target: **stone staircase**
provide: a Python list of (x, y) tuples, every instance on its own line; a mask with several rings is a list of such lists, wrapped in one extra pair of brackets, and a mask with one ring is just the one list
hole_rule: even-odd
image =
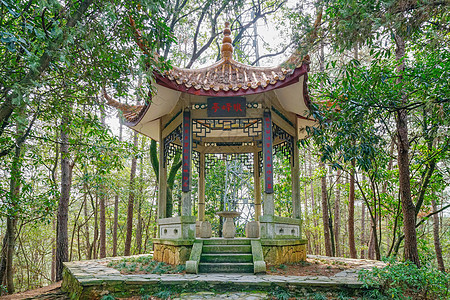
[(251, 240), (247, 239), (204, 239), (203, 244), (202, 251), (198, 268), (199, 273), (254, 273), (254, 267), (252, 249)]

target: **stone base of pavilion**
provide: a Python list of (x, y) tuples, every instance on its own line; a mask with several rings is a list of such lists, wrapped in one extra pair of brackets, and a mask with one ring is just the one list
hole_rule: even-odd
[(335, 297), (345, 295), (349, 297), (356, 296), (361, 296), (364, 291), (362, 282), (358, 281), (358, 270), (386, 266), (382, 262), (370, 260), (324, 257), (326, 256), (308, 256), (308, 258), (329, 261), (339, 264), (345, 264), (353, 267), (329, 277), (321, 276), (286, 276), (239, 274), (164, 274), (160, 275), (154, 274), (147, 274), (125, 275), (114, 269), (107, 266), (109, 261), (121, 259), (125, 257), (108, 258), (95, 260), (68, 262), (64, 263), (62, 290), (68, 293), (70, 299), (100, 299), (107, 294), (116, 297), (124, 297), (153, 295), (161, 291), (171, 291), (175, 294), (195, 292), (212, 292), (216, 293), (252, 291), (264, 292), (268, 293), (277, 289), (287, 290), (298, 298), (306, 298), (318, 292), (326, 293), (330, 297)]
[[(306, 252), (307, 240), (303, 239), (292, 239), (287, 238), (283, 239), (251, 239), (260, 241), (262, 247), (265, 263), (271, 265), (275, 265), (289, 263), (294, 263), (306, 260)], [(196, 240), (196, 239), (153, 239), (154, 249), (154, 259), (158, 261), (176, 265), (184, 264), (189, 260), (193, 246)], [(209, 239), (197, 239), (198, 240), (206, 240), (215, 241), (222, 240), (231, 242), (234, 240), (242, 240), (246, 238), (227, 239), (221, 238), (213, 238)]]
[[(179, 216), (177, 217), (158, 219), (158, 226), (159, 238), (153, 239), (154, 251), (154, 260), (176, 265), (185, 263), (192, 260), (201, 254), (203, 242), (211, 244), (215, 242), (221, 244), (225, 242), (229, 245), (233, 245), (236, 241), (253, 240), (252, 248), (256, 245), (257, 249), (251, 249), (262, 252), (257, 256), (268, 265), (274, 265), (288, 263), (294, 263), (306, 260), (306, 247), (307, 241), (301, 238), (301, 219), (272, 216), (261, 216), (259, 221), (260, 237), (248, 239), (244, 238), (196, 238), (195, 217), (191, 216)], [(196, 256), (192, 251), (196, 243), (198, 250)]]

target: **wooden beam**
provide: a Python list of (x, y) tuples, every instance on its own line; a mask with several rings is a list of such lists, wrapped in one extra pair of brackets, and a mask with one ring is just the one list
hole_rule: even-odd
[(174, 130), (182, 123), (182, 119), (183, 117), (181, 112), (166, 128), (162, 129), (162, 137), (164, 138), (167, 136)]
[(259, 151), (259, 148), (255, 146), (226, 146), (212, 147), (198, 146), (195, 150), (200, 151), (198, 152), (208, 154), (215, 153), (219, 154), (221, 153), (225, 154), (240, 153), (252, 153), (255, 151)]
[[(244, 118), (262, 118), (263, 109), (259, 108), (247, 108), (246, 111), (246, 117)], [(194, 119), (216, 119), (214, 118), (208, 117), (207, 113), (207, 109), (196, 109), (191, 111), (193, 120)], [(227, 119), (222, 117), (220, 118), (216, 118), (219, 119)], [(229, 119), (233, 119), (235, 118), (231, 118)]]
[(285, 131), (292, 136), (295, 136), (296, 134), (296, 129), (287, 122), (276, 113), (277, 112), (272, 111), (272, 119), (273, 123), (274, 123)]

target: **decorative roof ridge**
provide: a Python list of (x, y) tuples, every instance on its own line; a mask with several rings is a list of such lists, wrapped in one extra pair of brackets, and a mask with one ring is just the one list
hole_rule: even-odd
[(103, 96), (106, 100), (108, 105), (117, 109), (121, 111), (123, 115), (127, 122), (132, 122), (136, 120), (142, 113), (143, 109), (147, 106), (145, 105), (131, 105), (122, 103), (116, 100), (107, 94), (107, 93), (104, 87), (102, 90), (102, 94)]
[[(309, 70), (309, 56), (301, 57), (299, 50), (295, 51), (287, 60), (276, 66), (263, 67), (247, 65), (233, 60), (233, 50), (231, 36), (231, 32), (228, 21), (225, 23), (224, 36), (221, 51), (221, 59), (211, 65), (196, 69), (190, 69), (174, 66), (170, 69), (165, 71), (155, 70), (154, 74), (156, 78), (156, 82), (166, 87), (180, 91), (198, 95), (215, 95), (219, 93), (241, 94), (258, 93), (288, 85), (298, 81), (299, 77), (305, 75)], [(140, 32), (136, 27), (131, 17), (130, 22), (135, 31), (136, 42), (143, 52), (148, 55), (154, 60), (160, 56), (147, 46)]]

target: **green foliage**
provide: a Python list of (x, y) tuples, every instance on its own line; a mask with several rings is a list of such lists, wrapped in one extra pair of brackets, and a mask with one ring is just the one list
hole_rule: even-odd
[(154, 261), (151, 255), (147, 255), (143, 256), (135, 257), (130, 257), (124, 258), (120, 260), (110, 261), (106, 266), (111, 267), (128, 274), (138, 272), (136, 271), (143, 272), (149, 274), (168, 274), (181, 273), (185, 271), (185, 265), (173, 265), (167, 264), (163, 262)]
[(115, 300), (116, 298), (112, 295), (105, 295), (101, 297), (101, 300)]
[(170, 290), (162, 290), (158, 292), (153, 295), (162, 299), (169, 299), (175, 294), (177, 294), (174, 291)]
[(308, 299), (315, 300), (325, 300), (328, 298), (322, 293), (314, 293), (314, 295)]
[(277, 286), (269, 292), (269, 295), (279, 300), (287, 300), (291, 298), (292, 296), (290, 292), (284, 288), (279, 286)]
[(383, 268), (374, 268), (371, 270), (362, 270), (358, 276), (366, 288), (374, 288), (367, 296), (372, 298), (383, 297), (391, 299), (448, 299), (450, 292), (450, 275), (437, 270), (430, 265), (419, 268), (414, 264), (410, 262), (398, 262), (390, 259), (387, 266)]

